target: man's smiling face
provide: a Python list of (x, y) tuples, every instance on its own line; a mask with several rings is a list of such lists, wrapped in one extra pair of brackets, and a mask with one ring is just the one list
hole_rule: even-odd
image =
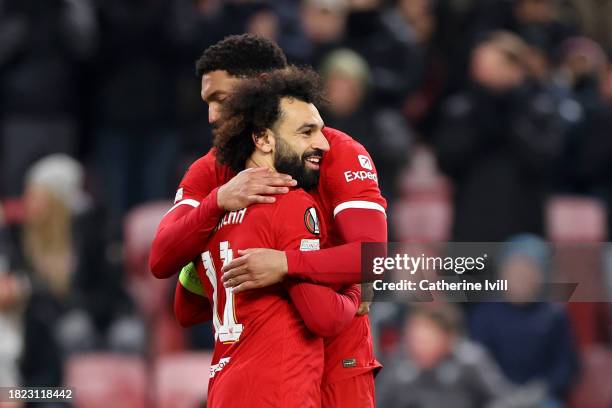
[(329, 151), (329, 144), (322, 132), (324, 125), (317, 108), (312, 104), (293, 98), (285, 97), (280, 100), (281, 115), (271, 130), (274, 135), (274, 166), (277, 171), (291, 175), (298, 181), (298, 186), (306, 190), (316, 187), (318, 182), (320, 166), (324, 152)]

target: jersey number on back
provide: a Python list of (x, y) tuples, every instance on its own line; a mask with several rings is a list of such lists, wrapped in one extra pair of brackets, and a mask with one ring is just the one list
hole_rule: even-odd
[[(223, 319), (220, 319), (218, 311), (218, 283), (216, 271), (211, 256), (210, 251), (207, 251), (202, 254), (202, 259), (206, 274), (213, 288), (213, 322), (215, 330), (215, 339), (223, 343), (229, 343), (238, 341), (243, 329), (243, 325), (236, 322), (236, 318), (234, 308), (234, 297), (232, 289), (222, 287), (225, 291), (225, 305), (223, 309)], [(224, 241), (220, 243), (220, 258), (225, 265), (233, 260), (233, 253), (228, 241)]]

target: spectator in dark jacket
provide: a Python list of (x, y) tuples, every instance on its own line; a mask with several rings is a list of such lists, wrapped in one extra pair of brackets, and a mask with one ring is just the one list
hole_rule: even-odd
[(480, 346), (461, 337), (461, 322), (457, 310), (447, 304), (414, 307), (408, 316), (402, 341), (396, 354), (391, 356), (385, 368), (377, 379), (377, 405), (381, 408), (435, 408), (442, 407), (465, 408), (496, 407), (533, 407), (535, 402), (541, 398), (538, 392), (517, 392), (504, 377), (497, 366)]
[(109, 231), (115, 239), (120, 234), (121, 218), (132, 206), (145, 201), (165, 198), (171, 195), (175, 178), (174, 166), (178, 154), (179, 144), (176, 129), (176, 74), (178, 61), (177, 32), (171, 25), (173, 21), (166, 17), (170, 15), (170, 3), (159, 0), (103, 0), (98, 2), (98, 12), (100, 24), (100, 45), (93, 74), (94, 101), (92, 119), (96, 137), (95, 149), (98, 173), (96, 191), (109, 210)]
[(508, 279), (508, 289), (505, 302), (481, 304), (471, 307), (469, 315), (469, 327), (472, 338), (486, 347), (508, 378), (516, 384), (524, 384), (535, 381), (544, 384), (548, 398), (558, 406), (567, 396), (577, 372), (577, 355), (567, 313), (563, 307), (559, 305), (541, 302), (543, 295), (543, 284), (548, 276), (549, 250), (546, 244), (534, 235), (521, 235), (510, 240), (500, 255), (499, 268), (500, 279)]
[[(610, 215), (612, 210), (612, 166), (610, 160), (612, 156), (612, 139), (609, 132), (612, 127), (612, 104), (606, 100), (602, 91), (602, 84), (605, 77), (608, 61), (603, 49), (596, 42), (584, 37), (578, 37), (567, 40), (562, 47), (562, 57), (555, 82), (560, 90), (566, 92), (576, 105), (569, 111), (574, 113), (577, 118), (568, 135), (562, 165), (559, 166), (559, 189), (566, 193), (591, 195), (603, 199), (606, 203)], [(612, 217), (608, 217), (608, 235), (612, 230)]]
[(11, 196), (20, 196), (23, 183), (23, 175), (31, 163), (43, 156), (56, 152), (75, 154), (78, 146), (80, 103), (82, 79), (80, 73), (84, 63), (92, 56), (95, 49), (97, 26), (91, 1), (50, 0), (46, 1), (30, 0), (5, 0), (0, 3), (0, 185), (0, 194)]
[(372, 78), (372, 94), (379, 104), (398, 107), (402, 104), (407, 93), (416, 90), (423, 75), (424, 53), (417, 41), (416, 36), (412, 34), (406, 23), (397, 13), (387, 12), (380, 0), (369, 0), (371, 1), (354, 2), (348, 15), (346, 39), (344, 44), (364, 57), (370, 66)]
[(510, 33), (500, 32), (492, 35), (473, 50), (471, 62), (472, 85), (462, 93), (451, 97), (446, 103), (434, 139), (439, 165), (454, 181), (454, 212), (453, 239), (457, 241), (503, 241), (507, 236), (524, 231), (541, 233), (543, 229), (543, 204), (552, 184), (554, 169), (561, 152), (564, 138), (553, 97), (528, 80), (524, 65), (525, 45), (519, 38)]

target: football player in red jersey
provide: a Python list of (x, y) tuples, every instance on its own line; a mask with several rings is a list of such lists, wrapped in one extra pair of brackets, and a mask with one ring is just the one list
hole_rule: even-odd
[[(347, 135), (326, 127), (323, 132), (331, 147), (322, 164), (319, 185), (314, 195), (321, 208), (329, 231), (327, 243), (331, 248), (310, 252), (297, 251), (253, 250), (226, 266), (228, 285), (238, 285), (237, 291), (267, 286), (289, 276), (331, 285), (360, 283), (360, 242), (386, 242), (387, 234), (385, 211), (386, 202), (380, 195), (375, 168), (369, 155), (362, 146)], [(264, 195), (284, 193), (292, 183), (291, 178), (263, 169), (247, 169), (234, 176), (230, 169), (217, 163), (213, 153), (209, 152), (191, 166), (180, 185), (173, 208), (162, 220), (153, 244), (150, 263), (153, 273), (160, 278), (172, 276), (184, 265), (199, 256), (202, 242), (209, 240), (210, 234), (225, 211), (242, 208), (254, 202), (262, 203), (271, 202), (275, 199)], [(322, 391), (322, 405), (328, 407), (374, 407), (374, 387), (373, 374), (380, 365), (373, 356), (369, 322), (363, 311), (368, 311), (366, 306), (343, 331), (325, 340), (325, 364)], [(202, 78), (202, 97), (209, 106), (209, 120), (214, 123), (218, 120), (219, 110), (241, 78), (262, 74), (286, 66), (286, 60), (280, 49), (270, 41), (250, 35), (229, 37), (208, 49), (198, 63), (198, 73)], [(210, 319), (212, 314), (207, 301), (197, 294), (202, 288), (196, 276), (190, 275), (187, 267), (176, 288), (175, 312), (182, 325), (189, 325)]]
[[(328, 287), (289, 279), (261, 290), (237, 294), (222, 285), (221, 267), (232, 260), (234, 250), (257, 246), (287, 250), (318, 250), (320, 239), (324, 239), (324, 227), (319, 223), (315, 202), (302, 188), (310, 190), (317, 186), (324, 151), (329, 151), (329, 145), (322, 133), (323, 123), (314, 104), (319, 101), (321, 90), (316, 72), (291, 67), (271, 73), (264, 78), (245, 79), (235, 87), (231, 98), (220, 111), (222, 120), (215, 130), (215, 155), (218, 162), (237, 172), (247, 168), (264, 167), (285, 172), (295, 178), (298, 187), (279, 197), (271, 204), (258, 204), (225, 213), (202, 251), (201, 260), (195, 263), (198, 275), (208, 298), (212, 300), (212, 318), (215, 329), (215, 347), (210, 374), (208, 407), (319, 407), (321, 403), (321, 383), (323, 374), (324, 350), (323, 339), (316, 335), (332, 335), (352, 320), (357, 310), (360, 294), (359, 285), (349, 285), (340, 295)], [(330, 327), (330, 330), (318, 331), (322, 327)]]

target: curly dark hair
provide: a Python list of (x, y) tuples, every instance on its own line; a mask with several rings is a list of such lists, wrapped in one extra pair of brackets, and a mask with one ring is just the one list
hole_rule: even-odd
[(280, 102), (282, 97), (291, 97), (319, 107), (327, 102), (323, 95), (321, 79), (317, 73), (309, 68), (300, 68), (291, 66), (285, 69), (273, 71), (264, 76), (245, 79), (235, 87), (231, 97), (221, 108), (219, 125), (214, 131), (214, 143), (217, 159), (220, 163), (225, 164), (237, 172), (243, 170), (246, 162), (253, 152), (255, 147), (252, 138), (253, 134), (260, 135), (272, 127), (281, 116)]
[(243, 34), (229, 36), (206, 49), (202, 56), (196, 61), (196, 72), (200, 79), (203, 75), (216, 70), (222, 70), (226, 71), (233, 76), (253, 76), (261, 73), (284, 68), (287, 66), (287, 60), (281, 48), (274, 42), (265, 38), (251, 34)]

